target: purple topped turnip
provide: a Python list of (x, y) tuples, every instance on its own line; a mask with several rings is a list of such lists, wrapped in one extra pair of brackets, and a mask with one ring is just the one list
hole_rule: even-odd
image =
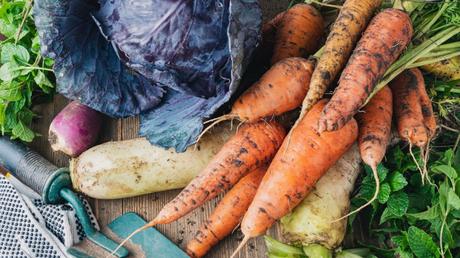
[(98, 137), (101, 125), (102, 114), (76, 101), (73, 101), (68, 105), (55, 117), (50, 126), (49, 133), (49, 141), (53, 150), (56, 151), (60, 151), (72, 157), (76, 157), (77, 156), (94, 145)]

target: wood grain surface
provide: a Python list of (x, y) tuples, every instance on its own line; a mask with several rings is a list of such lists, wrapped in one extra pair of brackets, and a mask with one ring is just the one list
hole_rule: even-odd
[[(93, 210), (97, 216), (99, 224), (103, 227), (115, 218), (126, 212), (132, 211), (137, 213), (148, 220), (153, 218), (165, 204), (178, 194), (180, 190), (175, 190), (120, 200), (90, 200), (93, 206)], [(34, 122), (33, 128), (42, 135), (33, 142), (32, 147), (52, 162), (59, 166), (68, 166), (68, 159), (65, 155), (52, 152), (47, 140), (48, 128), (52, 118), (66, 105), (67, 100), (61, 96), (56, 96), (53, 103), (37, 106), (33, 108), (39, 115), (38, 119)], [(158, 229), (182, 248), (197, 230), (200, 225), (213, 209), (217, 200), (208, 203), (201, 208), (175, 223), (168, 225), (159, 226)], [(117, 120), (107, 118), (103, 124), (103, 133), (100, 139), (100, 142), (124, 140), (130, 139), (138, 137), (138, 129), (139, 119), (137, 117)], [(233, 235), (222, 241), (209, 253), (207, 257), (225, 258), (230, 256), (242, 238), (241, 232), (236, 231)], [(266, 251), (263, 239), (264, 238), (260, 237), (250, 241), (240, 253), (239, 257), (249, 257), (253, 258), (266, 257)], [(278, 12), (286, 9), (289, 4), (290, 0), (260, 0), (265, 20), (274, 16)], [(279, 237), (279, 233), (278, 226), (274, 226), (268, 233), (273, 236)]]

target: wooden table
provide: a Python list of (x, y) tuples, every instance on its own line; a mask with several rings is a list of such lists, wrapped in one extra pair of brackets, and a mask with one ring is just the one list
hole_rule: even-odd
[[(120, 200), (92, 200), (93, 209), (98, 219), (100, 225), (104, 226), (117, 217), (128, 211), (133, 211), (139, 214), (143, 217), (148, 220), (153, 218), (165, 204), (178, 194), (180, 190), (175, 190), (126, 199)], [(36, 131), (43, 135), (33, 142), (33, 148), (58, 166), (68, 166), (68, 158), (64, 155), (52, 152), (47, 140), (48, 128), (53, 117), (66, 105), (67, 101), (61, 96), (56, 96), (53, 103), (38, 106), (34, 108), (40, 117), (35, 122), (33, 126)], [(217, 199), (205, 205), (200, 209), (182, 219), (175, 223), (169, 225), (159, 226), (158, 229), (183, 248), (186, 243), (193, 235), (204, 220), (208, 216), (215, 206)], [(138, 127), (139, 121), (137, 117), (116, 120), (107, 118), (103, 125), (103, 133), (99, 142), (125, 140), (138, 137)], [(242, 238), (242, 232), (236, 231), (232, 236), (223, 241), (211, 251), (207, 257), (213, 257), (220, 258), (229, 257)], [(265, 257), (265, 245), (262, 237), (250, 241), (240, 253), (239, 257), (249, 257), (254, 258)], [(278, 12), (286, 8), (290, 1), (288, 0), (259, 0), (263, 9), (265, 19), (271, 18)], [(279, 238), (279, 231), (277, 226), (274, 226), (268, 233)]]

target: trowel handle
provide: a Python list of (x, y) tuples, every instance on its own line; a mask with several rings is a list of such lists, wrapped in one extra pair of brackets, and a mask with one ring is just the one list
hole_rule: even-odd
[(67, 169), (59, 169), (47, 160), (23, 144), (9, 139), (9, 137), (1, 136), (0, 139), (0, 166), (5, 168), (15, 177), (41, 195), (46, 203), (57, 203), (62, 201), (59, 191), (64, 187), (71, 187), (71, 182)]

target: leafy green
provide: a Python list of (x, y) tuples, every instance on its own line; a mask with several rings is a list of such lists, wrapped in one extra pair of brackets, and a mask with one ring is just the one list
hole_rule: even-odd
[[(371, 238), (379, 240), (380, 244), (369, 242), (362, 246), (368, 247), (372, 246), (377, 249), (390, 251), (393, 257), (440, 257), (442, 253), (444, 257), (454, 257), (450, 254), (460, 252), (460, 228), (458, 224), (460, 216), (460, 181), (456, 167), (457, 159), (456, 151), (451, 148), (432, 150), (432, 158), (428, 164), (428, 170), (431, 183), (423, 184), (419, 172), (414, 169), (414, 161), (410, 158), (407, 149), (400, 147), (403, 145), (397, 145), (388, 151), (386, 162), (380, 165), (385, 167), (388, 174), (381, 183), (391, 185), (389, 197), (386, 202), (374, 202), (372, 206), (359, 213), (358, 218), (372, 218), (369, 227)], [(363, 203), (371, 198), (367, 192), (371, 192), (370, 185), (373, 179), (371, 173), (365, 173), (360, 190), (352, 200), (353, 206)], [(415, 155), (421, 155), (418, 151)]]
[(40, 46), (37, 32), (30, 12), (32, 5), (32, 0), (0, 0), (0, 34), (6, 38), (2, 41), (0, 39), (0, 126), (1, 134), (7, 134), (26, 142), (32, 141), (36, 135), (30, 127), (34, 115), (30, 109), (33, 103), (43, 99), (50, 99), (54, 92), (54, 75), (51, 69), (53, 64), (53, 60), (42, 57), (39, 52)]
[(408, 230), (407, 234), (407, 238), (409, 246), (412, 251), (416, 257), (423, 258), (431, 258), (440, 256), (439, 251), (436, 245), (430, 235), (425, 232), (417, 227), (411, 226)]

